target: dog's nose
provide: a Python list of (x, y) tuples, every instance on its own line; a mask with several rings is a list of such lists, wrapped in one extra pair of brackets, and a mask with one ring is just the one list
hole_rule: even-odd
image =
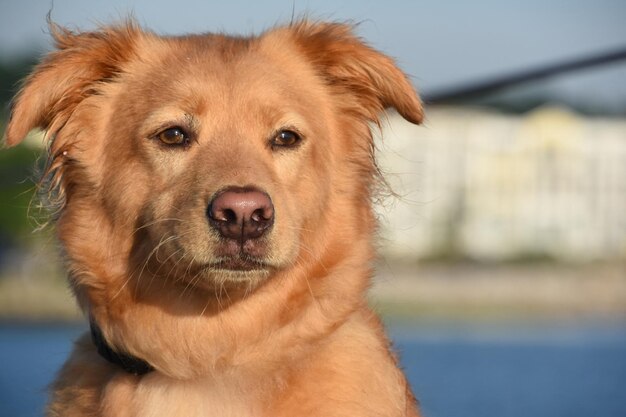
[(207, 211), (209, 222), (223, 237), (242, 241), (259, 238), (271, 227), (274, 221), (274, 209), (271, 199), (267, 193), (255, 189), (232, 187), (217, 194), (210, 203)]

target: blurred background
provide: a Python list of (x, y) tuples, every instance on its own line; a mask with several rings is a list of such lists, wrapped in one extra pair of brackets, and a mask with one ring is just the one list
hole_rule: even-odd
[[(86, 30), (131, 14), (142, 24), (161, 34), (212, 31), (255, 33), (296, 16), (357, 22), (357, 32), (375, 47), (394, 57), (425, 98), (427, 119), (423, 127), (412, 126), (390, 112), (378, 137), (378, 159), (396, 196), (382, 198), (378, 207), (381, 222), (380, 259), (371, 296), (373, 306), (383, 314), (425, 416), (626, 416), (626, 123), (626, 3), (616, 0), (585, 2), (562, 0), (490, 1), (286, 1), (244, 2), (113, 0), (106, 2), (32, 0), (28, 2), (0, 1), (0, 130), (4, 130), (9, 101), (22, 78), (50, 47), (46, 24), (47, 12), (56, 23)], [(22, 146), (0, 150), (0, 416), (39, 416), (45, 402), (45, 389), (71, 348), (71, 341), (86, 328), (67, 287), (52, 230), (33, 231), (38, 225), (38, 208), (32, 201), (34, 170), (42, 150), (41, 133), (34, 132)]]

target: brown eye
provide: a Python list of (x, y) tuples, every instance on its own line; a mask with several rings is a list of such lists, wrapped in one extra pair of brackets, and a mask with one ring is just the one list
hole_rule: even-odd
[(297, 133), (290, 130), (282, 130), (273, 138), (272, 142), (272, 146), (277, 147), (292, 147), (296, 145), (301, 141), (301, 137)]
[(157, 137), (163, 144), (172, 146), (181, 145), (187, 145), (189, 142), (189, 136), (185, 132), (185, 131), (178, 127), (174, 127), (165, 130), (158, 134)]

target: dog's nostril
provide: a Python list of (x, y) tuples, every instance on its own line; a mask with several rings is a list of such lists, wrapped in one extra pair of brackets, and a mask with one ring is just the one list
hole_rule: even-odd
[(225, 210), (221, 211), (217, 220), (224, 221), (228, 223), (236, 223), (237, 221), (237, 216), (233, 209), (223, 209)]
[(268, 221), (272, 216), (272, 211), (267, 207), (263, 207), (265, 208), (260, 208), (254, 211), (251, 216), (251, 219), (256, 222), (261, 222)]
[(232, 187), (217, 194), (210, 203), (208, 209), (208, 216), (209, 222), (223, 237), (242, 241), (260, 237), (270, 228), (274, 220), (274, 208), (269, 195), (256, 189)]

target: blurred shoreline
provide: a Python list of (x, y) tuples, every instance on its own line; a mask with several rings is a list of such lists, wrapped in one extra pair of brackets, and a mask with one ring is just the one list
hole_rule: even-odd
[(371, 293), (372, 303), (384, 316), (402, 320), (428, 319), (462, 321), (539, 321), (550, 320), (561, 321), (594, 320), (626, 321), (626, 265), (619, 261), (579, 264), (543, 263), (501, 263), (497, 264), (473, 263), (430, 263), (414, 265), (406, 263), (389, 263), (380, 265)]

